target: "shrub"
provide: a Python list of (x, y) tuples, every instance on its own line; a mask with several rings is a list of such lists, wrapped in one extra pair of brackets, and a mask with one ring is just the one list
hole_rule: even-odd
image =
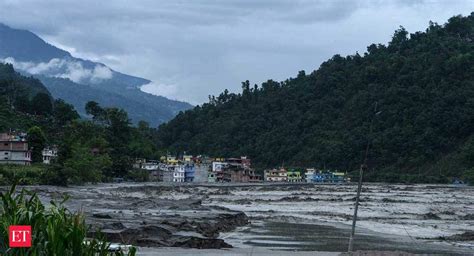
[[(47, 208), (44, 206), (36, 194), (23, 189), (20, 193), (15, 193), (15, 185), (13, 185), (9, 191), (5, 193), (0, 193), (1, 202), (0, 211), (0, 255), (33, 255), (37, 256), (50, 255), (64, 256), (73, 255), (101, 256), (106, 255), (135, 255), (136, 250), (132, 247), (127, 254), (121, 251), (112, 253), (108, 249), (110, 244), (100, 239), (95, 238), (91, 239), (86, 239), (87, 229), (84, 217), (81, 213), (72, 213), (63, 206), (65, 199), (59, 203), (51, 202), (51, 206)], [(8, 248), (8, 227), (11, 225), (31, 225), (32, 229), (32, 247), (28, 248)]]

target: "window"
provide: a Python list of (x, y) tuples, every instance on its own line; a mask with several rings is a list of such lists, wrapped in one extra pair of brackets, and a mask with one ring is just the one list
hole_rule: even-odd
[(5, 152), (4, 155), (8, 155), (8, 152)]

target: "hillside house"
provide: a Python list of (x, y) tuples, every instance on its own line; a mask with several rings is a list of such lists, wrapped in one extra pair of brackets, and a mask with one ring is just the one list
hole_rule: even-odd
[(58, 157), (58, 151), (57, 146), (53, 146), (51, 147), (47, 147), (42, 150), (43, 163), (49, 165), (51, 162), (52, 161)]
[(26, 165), (30, 165), (32, 160), (31, 159), (31, 152), (28, 148), (28, 144), (26, 139), (27, 133), (0, 133), (0, 164), (9, 164)]

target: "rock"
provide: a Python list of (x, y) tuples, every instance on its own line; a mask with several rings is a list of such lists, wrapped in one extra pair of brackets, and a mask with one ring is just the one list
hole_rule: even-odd
[(103, 213), (93, 213), (92, 216), (96, 218), (105, 219), (112, 219), (112, 218), (109, 214)]
[(215, 249), (228, 248), (232, 248), (232, 246), (228, 244), (221, 239), (206, 238), (190, 237), (179, 237), (174, 240), (174, 243), (171, 245), (174, 247), (192, 248), (205, 249)]
[(466, 215), (461, 217), (461, 219), (466, 220), (474, 220), (474, 214), (468, 214)]
[(101, 228), (105, 229), (120, 230), (127, 228), (120, 222), (116, 222), (112, 223), (108, 223), (106, 224)]
[(428, 219), (435, 220), (440, 220), (441, 218), (437, 215), (431, 212), (428, 213), (423, 215), (423, 219), (428, 220)]
[(207, 237), (212, 238), (216, 238), (220, 232), (227, 232), (233, 230), (239, 226), (243, 226), (249, 223), (248, 217), (244, 212), (240, 212), (235, 214), (221, 214), (217, 217), (217, 221), (215, 222), (212, 221), (200, 223), (197, 224), (197, 230), (202, 234)]
[(474, 241), (474, 231), (466, 231), (466, 232), (459, 234), (454, 235), (446, 237), (440, 237), (438, 238), (442, 240), (455, 241)]

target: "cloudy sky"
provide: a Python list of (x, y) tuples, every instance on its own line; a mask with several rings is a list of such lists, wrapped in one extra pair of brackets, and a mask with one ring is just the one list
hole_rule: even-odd
[(246, 80), (259, 84), (267, 79), (282, 80), (296, 75), (299, 70), (313, 71), (325, 60), (335, 54), (348, 55), (356, 52), (363, 53), (370, 43), (387, 43), (396, 28), (402, 25), (410, 32), (424, 30), (430, 20), (443, 24), (451, 16), (459, 14), (467, 15), (474, 11), (474, 0), (402, 0), (398, 1), (382, 0), (353, 1), (347, 0), (195, 0), (133, 0), (100, 1), (96, 0), (66, 1), (53, 0), (0, 0), (0, 21), (13, 27), (31, 30), (52, 44), (69, 51), (75, 56), (101, 62), (118, 71), (150, 79), (154, 82), (142, 89), (153, 93), (198, 104), (205, 102), (209, 94), (218, 94), (225, 89), (236, 92), (240, 91), (240, 82)]

